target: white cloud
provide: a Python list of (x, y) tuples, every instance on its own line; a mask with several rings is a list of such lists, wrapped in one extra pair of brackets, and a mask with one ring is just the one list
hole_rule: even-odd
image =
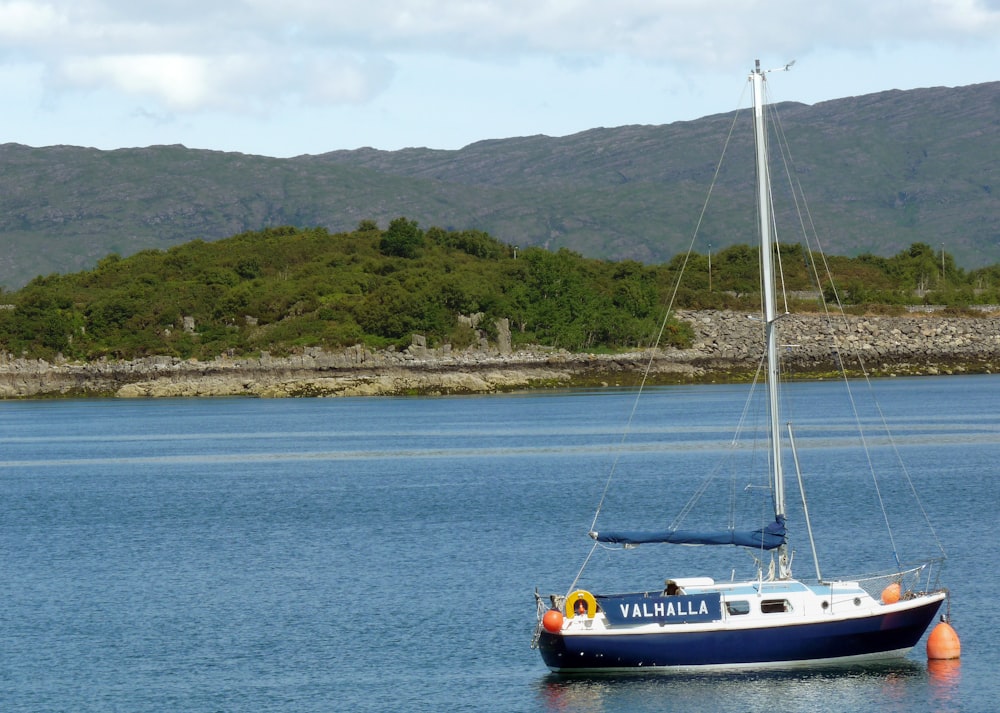
[(992, 38), (1000, 27), (1000, 12), (978, 0), (851, 0), (805, 3), (800, 0), (713, 0), (619, 0), (613, 4), (603, 0), (383, 0), (326, 2), (292, 0), (279, 4), (258, 0), (253, 9), (279, 26), (296, 26), (304, 35), (381, 51), (430, 51), (464, 55), (536, 53), (594, 55), (621, 54), (656, 60), (675, 60), (687, 58), (744, 57), (767, 46), (779, 52), (790, 46), (864, 47), (891, 37), (909, 40), (966, 41), (971, 38)]
[(176, 54), (147, 54), (68, 58), (56, 68), (57, 81), (61, 86), (96, 90), (111, 87), (125, 94), (157, 101), (172, 112), (223, 110), (266, 113), (277, 100), (290, 100), (313, 105), (362, 103), (369, 100), (389, 82), (393, 66), (387, 61), (362, 61), (349, 56), (316, 53), (307, 57), (291, 58), (277, 65), (256, 54), (204, 56)]
[[(172, 117), (177, 126), (195, 127), (324, 112), (325, 127), (337, 118), (368, 128), (459, 126), (470, 139), (496, 137), (497, 126), (550, 132), (616, 121), (670, 120), (635, 110), (684, 105), (694, 113), (695, 101), (716, 90), (720, 77), (739, 77), (757, 57), (773, 64), (796, 58), (805, 66), (824, 67), (827, 76), (809, 75), (812, 86), (838, 80), (837, 88), (872, 80), (866, 62), (897, 62), (912, 76), (936, 52), (951, 58), (955, 85), (971, 74), (959, 60), (977, 53), (989, 61), (998, 51), (995, 38), (1000, 36), (1000, 0), (813, 0), (616, 0), (220, 0), (0, 0), (0, 68), (39, 85), (36, 92), (20, 91), (23, 101), (35, 95), (32, 111), (69, 112), (86, 103), (93, 112), (118, 112), (104, 123), (111, 126), (122, 116)], [(877, 87), (928, 85), (913, 77)], [(854, 77), (843, 77), (831, 58), (853, 67)], [(601, 97), (613, 97), (629, 106), (609, 107)], [(260, 126), (246, 126), (244, 135), (260, 134)], [(413, 111), (422, 111), (424, 125), (414, 120)], [(718, 101), (709, 111), (731, 108)]]
[(716, 0), (708, 5), (700, 0), (453, 0), (333, 0), (220, 0), (208, 3), (185, 0), (48, 0), (11, 0), (0, 3), (0, 39), (48, 68), (63, 85), (89, 89), (102, 87), (157, 100), (179, 112), (221, 107), (265, 106), (273, 96), (331, 103), (366, 101), (388, 86), (390, 54), (421, 52), (491, 62), (545, 56), (569, 65), (600, 62), (613, 55), (707, 69), (743, 65), (763, 47), (780, 57), (821, 48), (869, 49), (885, 41), (967, 41), (1000, 36), (1000, 10), (977, 0), (884, 0), (877, 2), (804, 3), (799, 0)]
[(31, 47), (46, 40), (52, 32), (65, 25), (65, 18), (58, 13), (54, 7), (26, 0), (16, 0), (12, 2), (0, 2), (0, 38), (7, 47)]
[(182, 110), (201, 107), (211, 103), (213, 93), (205, 58), (172, 54), (146, 54), (72, 58), (64, 62), (58, 69), (59, 77), (69, 85), (98, 88), (108, 85), (129, 94), (154, 96), (171, 109)]
[(389, 85), (395, 69), (389, 60), (381, 58), (358, 58), (349, 56), (317, 53), (292, 68), (296, 73), (301, 90), (299, 94), (303, 101), (313, 104), (351, 104), (367, 102)]

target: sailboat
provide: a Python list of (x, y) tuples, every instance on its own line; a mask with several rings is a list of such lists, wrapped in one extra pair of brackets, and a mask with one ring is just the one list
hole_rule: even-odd
[(763, 370), (766, 375), (766, 403), (768, 480), (774, 513), (748, 529), (705, 530), (672, 528), (658, 531), (592, 529), (593, 547), (633, 547), (651, 544), (724, 545), (748, 549), (759, 564), (755, 577), (746, 581), (718, 581), (705, 575), (672, 578), (648, 591), (604, 595), (577, 588), (579, 574), (567, 593), (544, 597), (535, 591), (538, 621), (533, 642), (549, 670), (562, 674), (779, 667), (867, 663), (904, 657), (918, 643), (946, 599), (948, 591), (936, 587), (940, 560), (882, 573), (878, 579), (827, 580), (820, 575), (818, 563), (816, 581), (793, 578), (788, 538), (784, 464), (787, 449), (795, 456), (793, 433), (784, 434), (779, 406), (779, 315), (777, 305), (764, 92), (766, 73), (758, 60), (750, 75), (756, 155), (756, 190), (762, 287)]

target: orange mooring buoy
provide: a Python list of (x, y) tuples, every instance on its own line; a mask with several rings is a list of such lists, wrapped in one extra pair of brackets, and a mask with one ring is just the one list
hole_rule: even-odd
[(550, 609), (544, 613), (542, 622), (545, 629), (547, 631), (554, 634), (559, 632), (562, 627), (564, 618), (561, 612), (556, 609)]
[(958, 635), (950, 624), (944, 618), (936, 625), (927, 640), (926, 646), (928, 659), (939, 660), (958, 659), (960, 655), (960, 643)]
[(892, 604), (896, 603), (900, 600), (901, 592), (901, 588), (899, 582), (894, 582), (885, 587), (881, 594), (881, 599), (883, 604)]

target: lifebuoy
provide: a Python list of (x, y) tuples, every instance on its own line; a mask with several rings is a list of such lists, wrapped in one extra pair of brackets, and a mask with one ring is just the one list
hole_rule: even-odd
[(597, 609), (597, 602), (594, 596), (589, 592), (585, 590), (576, 590), (567, 596), (565, 604), (565, 610), (567, 618), (574, 618), (577, 614), (578, 601), (586, 604), (586, 617), (592, 619), (596, 615)]

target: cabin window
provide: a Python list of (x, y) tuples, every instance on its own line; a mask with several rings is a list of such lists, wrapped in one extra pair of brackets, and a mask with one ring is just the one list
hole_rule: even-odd
[(736, 601), (727, 601), (726, 604), (727, 611), (729, 615), (745, 615), (750, 613), (750, 605), (749, 601), (743, 600), (738, 600)]
[(775, 599), (771, 600), (763, 600), (761, 603), (761, 612), (765, 614), (780, 613), (788, 612), (792, 611), (792, 605), (785, 599)]

